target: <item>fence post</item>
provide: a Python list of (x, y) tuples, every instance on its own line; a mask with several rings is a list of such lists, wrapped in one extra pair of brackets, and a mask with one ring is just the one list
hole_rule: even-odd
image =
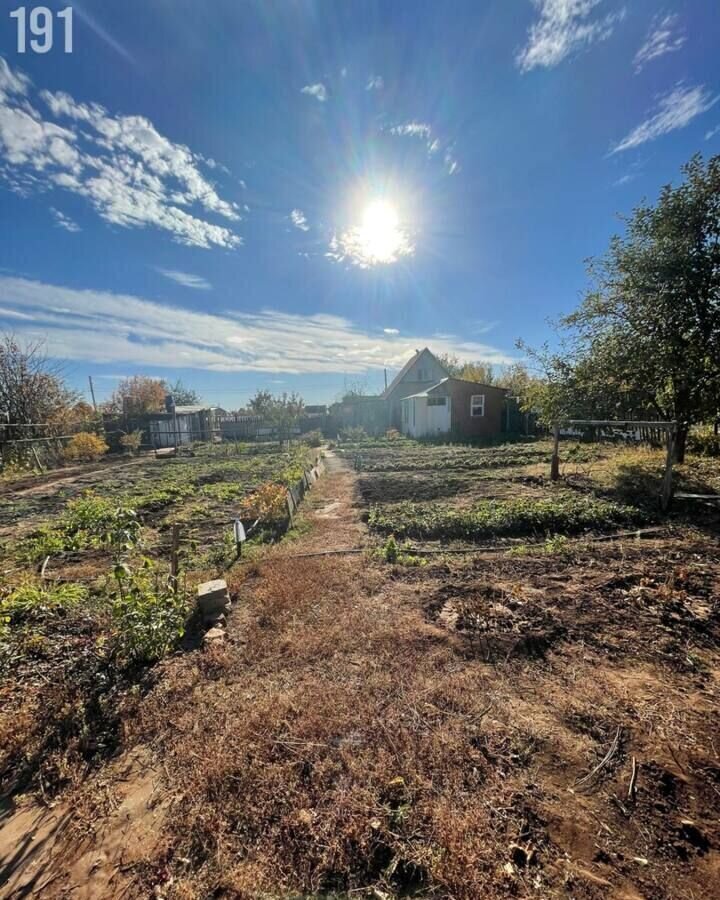
[(559, 478), (559, 452), (560, 430), (559, 424), (554, 424), (553, 441), (553, 449), (551, 461), (551, 470), (550, 475), (551, 481), (556, 482)]
[(669, 510), (671, 504), (673, 493), (673, 468), (675, 449), (675, 429), (674, 426), (667, 428), (666, 437), (666, 458), (665, 471), (662, 484), (661, 503), (661, 509), (664, 514)]

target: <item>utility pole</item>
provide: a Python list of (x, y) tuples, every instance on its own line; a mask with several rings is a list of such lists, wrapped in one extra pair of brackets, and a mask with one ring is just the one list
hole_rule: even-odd
[(88, 377), (90, 390), (92, 399), (92, 401), (95, 412), (97, 412), (97, 407), (92, 377), (90, 374)]
[(388, 384), (387, 373), (387, 368), (385, 368), (384, 371), (384, 377), (385, 391), (387, 391)]

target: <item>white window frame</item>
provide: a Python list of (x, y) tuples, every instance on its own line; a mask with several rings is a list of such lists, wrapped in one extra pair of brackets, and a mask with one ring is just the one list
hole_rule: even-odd
[[(478, 394), (476, 395), (472, 395), (470, 399), (470, 416), (474, 418), (477, 417), (484, 417), (485, 411), (485, 394)], [(478, 405), (479, 407), (479, 411), (477, 411)]]

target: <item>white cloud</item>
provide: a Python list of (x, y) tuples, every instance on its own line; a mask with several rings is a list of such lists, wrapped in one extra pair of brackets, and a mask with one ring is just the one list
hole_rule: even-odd
[(595, 42), (609, 38), (615, 26), (624, 16), (624, 9), (595, 19), (591, 14), (604, 0), (531, 0), (539, 12), (539, 19), (531, 25), (526, 46), (520, 50), (516, 57), (516, 64), (524, 73), (536, 67), (554, 67), (572, 53)]
[(237, 204), (221, 199), (215, 187), (200, 171), (201, 158), (184, 145), (174, 143), (159, 133), (148, 119), (140, 116), (113, 116), (98, 104), (77, 103), (69, 94), (41, 91), (37, 96), (61, 124), (45, 119), (32, 102), (32, 84), (26, 76), (12, 71), (0, 57), (0, 174), (14, 189), (24, 191), (62, 188), (86, 198), (102, 218), (113, 224), (125, 227), (156, 227), (170, 232), (178, 242), (199, 247), (221, 246), (227, 248), (238, 246), (242, 240), (229, 228), (207, 220), (206, 215), (214, 215), (233, 222), (240, 220)]
[[(441, 150), (443, 145), (439, 139), (434, 135), (432, 127), (427, 123), (412, 120), (408, 122), (396, 125), (388, 129), (389, 133), (396, 136), (416, 138), (423, 141), (429, 156), (433, 156)], [(459, 171), (459, 165), (453, 154), (453, 146), (449, 145), (445, 150), (443, 157), (444, 164), (448, 174), (452, 175)]]
[(54, 218), (58, 227), (60, 227), (70, 232), (76, 233), (81, 231), (80, 226), (71, 218), (55, 208), (51, 207), (50, 211)]
[(430, 142), (432, 138), (432, 129), (430, 125), (423, 122), (412, 121), (391, 127), (389, 131), (392, 135), (417, 137)]
[[(50, 357), (107, 364), (177, 368), (184, 367), (217, 371), (254, 371), (300, 373), (353, 372), (401, 366), (417, 347), (428, 343), (428, 338), (416, 334), (400, 340), (395, 336), (367, 335), (346, 319), (323, 314), (295, 315), (271, 311), (222, 315), (194, 311), (133, 296), (93, 290), (77, 290), (25, 279), (0, 276), (0, 303), (16, 320), (13, 327), (18, 334), (45, 334)], [(506, 353), (485, 344), (446, 340), (431, 341), (433, 349), (500, 364), (512, 361)], [(20, 317), (29, 317), (26, 325)]]
[(305, 232), (309, 230), (310, 227), (302, 210), (296, 208), (291, 211), (290, 218), (294, 226), (300, 230)]
[(666, 54), (680, 50), (686, 41), (686, 34), (678, 27), (679, 19), (678, 14), (669, 14), (661, 18), (657, 16), (653, 19), (649, 31), (643, 44), (637, 52), (634, 59), (635, 70), (638, 74), (646, 64)]
[(680, 83), (674, 89), (659, 97), (656, 109), (648, 118), (636, 127), (611, 150), (613, 154), (637, 147), (646, 142), (688, 125), (694, 118), (710, 109), (720, 98), (717, 96), (713, 97), (703, 86), (687, 87)]
[(400, 333), (398, 329), (394, 328), (385, 328), (384, 327), (383, 332), (388, 335), (397, 335)]
[(324, 83), (314, 83), (316, 84), (306, 85), (301, 89), (301, 93), (314, 97), (321, 102), (325, 102), (328, 98), (328, 93)]
[(376, 75), (370, 77), (366, 85), (366, 91), (376, 90), (380, 90), (384, 88), (384, 80), (382, 76)]
[(720, 133), (720, 124), (712, 129), (706, 132), (705, 136), (705, 140), (710, 140), (716, 135)]
[(205, 278), (193, 274), (175, 270), (168, 270), (157, 266), (157, 271), (165, 277), (187, 288), (202, 290), (212, 290), (212, 285)]

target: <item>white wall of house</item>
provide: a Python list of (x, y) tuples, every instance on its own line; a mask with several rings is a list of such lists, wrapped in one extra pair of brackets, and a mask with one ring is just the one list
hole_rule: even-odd
[(402, 432), (414, 438), (430, 437), (448, 433), (451, 429), (451, 397), (438, 398), (446, 401), (442, 404), (437, 402), (433, 403), (431, 398), (423, 397), (412, 397), (402, 401)]

